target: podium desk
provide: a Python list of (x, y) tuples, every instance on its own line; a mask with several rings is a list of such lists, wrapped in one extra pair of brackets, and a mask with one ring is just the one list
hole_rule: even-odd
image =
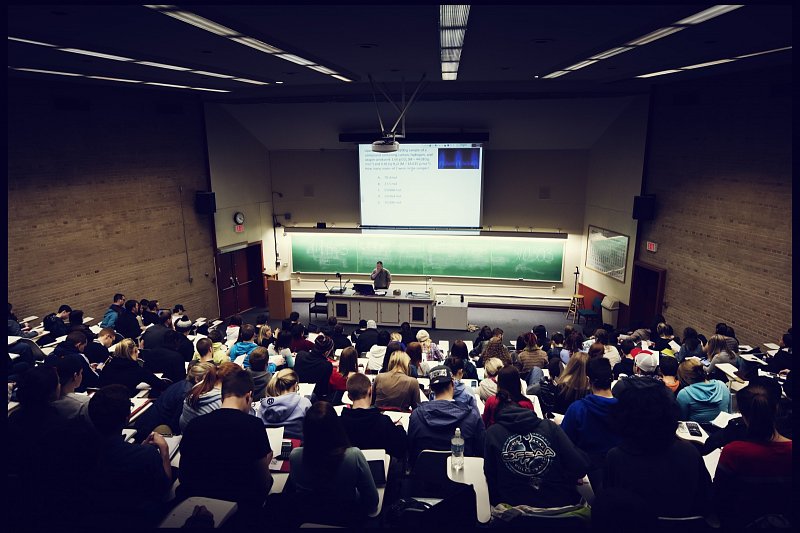
[(360, 320), (375, 320), (377, 324), (387, 326), (400, 326), (403, 322), (407, 322), (413, 327), (433, 328), (433, 318), (434, 300), (429, 297), (422, 298), (405, 295), (396, 296), (389, 294), (384, 296), (372, 295), (367, 296), (356, 294), (351, 289), (342, 294), (328, 294), (328, 317), (333, 316), (337, 318), (338, 322), (346, 324), (358, 324)]
[(267, 284), (268, 306), (270, 319), (277, 320), (288, 318), (292, 311), (291, 280), (280, 280), (268, 279)]

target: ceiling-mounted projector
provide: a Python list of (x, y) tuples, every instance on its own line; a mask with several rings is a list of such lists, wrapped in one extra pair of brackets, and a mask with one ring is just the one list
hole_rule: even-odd
[(396, 152), (399, 147), (399, 142), (388, 139), (372, 142), (372, 152), (387, 153)]

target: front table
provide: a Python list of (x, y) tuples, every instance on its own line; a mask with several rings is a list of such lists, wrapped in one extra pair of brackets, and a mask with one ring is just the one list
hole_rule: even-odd
[(394, 296), (390, 293), (385, 296), (364, 296), (355, 294), (351, 289), (342, 294), (331, 294), (327, 295), (328, 305), (328, 316), (333, 316), (337, 318), (338, 322), (346, 324), (357, 324), (361, 320), (375, 320), (377, 324), (389, 326), (400, 326), (403, 322), (407, 322), (413, 327), (423, 327), (432, 328), (434, 300), (428, 297), (424, 298), (410, 297), (406, 295)]

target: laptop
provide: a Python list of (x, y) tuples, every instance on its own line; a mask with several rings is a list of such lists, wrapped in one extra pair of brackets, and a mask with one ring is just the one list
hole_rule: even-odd
[(353, 288), (356, 293), (363, 295), (376, 295), (372, 284), (366, 283), (354, 283)]

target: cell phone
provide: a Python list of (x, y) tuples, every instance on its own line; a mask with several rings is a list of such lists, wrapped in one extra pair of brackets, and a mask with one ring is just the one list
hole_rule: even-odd
[(695, 422), (687, 422), (686, 425), (688, 431), (691, 436), (701, 437), (702, 436), (702, 432), (699, 425)]
[(288, 459), (291, 452), (293, 448), (291, 441), (287, 440), (283, 440), (281, 446), (281, 451), (278, 459)]

